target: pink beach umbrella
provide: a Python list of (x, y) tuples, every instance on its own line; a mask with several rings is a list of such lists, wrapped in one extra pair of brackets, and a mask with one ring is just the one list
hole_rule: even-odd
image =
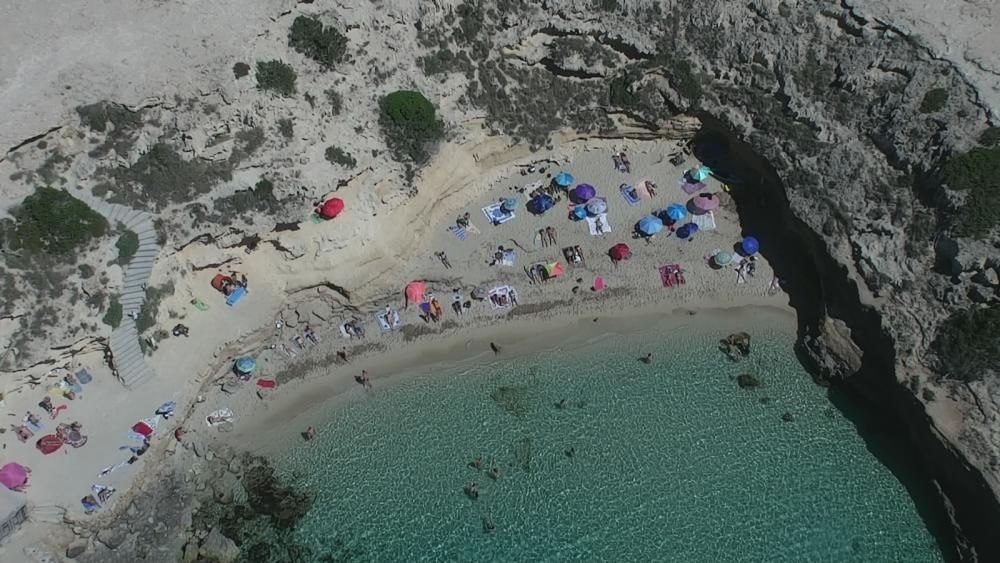
[(594, 280), (593, 285), (593, 291), (602, 291), (605, 287), (605, 282), (601, 276), (597, 276)]
[(701, 193), (690, 200), (694, 206), (699, 209), (705, 211), (713, 210), (719, 207), (720, 201), (716, 195), (709, 193)]
[(28, 472), (25, 467), (17, 463), (8, 463), (0, 469), (0, 482), (8, 488), (13, 489), (20, 487), (26, 483), (28, 479)]

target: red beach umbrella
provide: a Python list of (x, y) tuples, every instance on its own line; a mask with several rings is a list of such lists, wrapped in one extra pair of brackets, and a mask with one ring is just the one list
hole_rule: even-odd
[(618, 243), (611, 248), (609, 252), (610, 255), (613, 260), (623, 260), (627, 259), (631, 257), (631, 251), (628, 245), (624, 243)]
[(345, 206), (344, 201), (339, 198), (333, 197), (325, 202), (320, 208), (319, 213), (324, 219), (332, 219), (338, 216), (343, 210)]
[(418, 304), (424, 302), (426, 290), (426, 282), (415, 280), (406, 285), (405, 292), (408, 303), (416, 303)]

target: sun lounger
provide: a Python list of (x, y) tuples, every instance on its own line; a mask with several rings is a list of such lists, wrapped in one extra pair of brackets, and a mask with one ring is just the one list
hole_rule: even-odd
[[(587, 216), (586, 220), (590, 234), (594, 236), (610, 233), (611, 229), (606, 213), (603, 213), (596, 217)], [(598, 227), (598, 222), (600, 222), (600, 230)]]
[(241, 286), (237, 286), (229, 295), (226, 300), (227, 305), (233, 306), (244, 296), (246, 292), (245, 288)]
[(696, 224), (700, 231), (715, 230), (717, 227), (713, 211), (709, 211), (700, 215), (693, 215), (690, 222)]
[(482, 208), (482, 210), (488, 221), (495, 225), (500, 225), (516, 217), (515, 216), (514, 212), (504, 210), (501, 203), (498, 202)]
[(634, 187), (628, 184), (622, 184), (620, 187), (621, 194), (630, 206), (636, 206), (640, 204), (640, 199)]

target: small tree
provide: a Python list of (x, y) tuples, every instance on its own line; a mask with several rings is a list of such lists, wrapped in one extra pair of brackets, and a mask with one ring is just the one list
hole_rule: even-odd
[(277, 121), (278, 129), (282, 136), (287, 139), (291, 139), (294, 135), (294, 127), (293, 122), (291, 118), (282, 118)]
[(408, 160), (418, 164), (426, 161), (430, 154), (429, 146), (443, 137), (443, 124), (437, 117), (433, 105), (418, 91), (396, 91), (380, 99), (380, 124), (394, 158), (400, 161)]
[(113, 329), (117, 328), (120, 324), (123, 318), (123, 308), (118, 299), (113, 297), (110, 301), (108, 308), (102, 320), (102, 321)]
[(356, 165), (356, 161), (353, 156), (336, 146), (329, 146), (325, 152), (325, 158), (332, 164), (338, 164), (346, 168), (353, 169)]
[(296, 86), (297, 74), (291, 66), (279, 60), (273, 60), (269, 61), (257, 61), (257, 78), (258, 88), (264, 90), (270, 90), (287, 97), (293, 96), (296, 92)]
[(332, 69), (343, 57), (346, 51), (347, 38), (332, 26), (324, 26), (320, 20), (305, 16), (297, 16), (289, 31), (289, 45), (298, 52), (316, 61), (326, 69)]
[(940, 359), (945, 377), (967, 381), (982, 379), (989, 370), (997, 370), (1000, 365), (1000, 347), (996, 346), (1000, 338), (1000, 306), (995, 305), (990, 307), (964, 310), (954, 313), (939, 326), (932, 347)]
[(104, 236), (108, 228), (107, 220), (80, 200), (75, 198), (65, 191), (48, 187), (38, 187), (35, 192), (24, 199), (19, 207), (13, 211), (13, 223), (5, 231), (6, 242), (14, 249), (20, 249), (54, 255), (67, 254), (95, 238)]
[(120, 236), (116, 244), (118, 251), (118, 256), (117, 263), (121, 265), (126, 265), (136, 253), (140, 245), (139, 239), (137, 234), (130, 230), (125, 230)]
[(926, 93), (922, 101), (920, 108), (920, 113), (932, 113), (941, 110), (945, 105), (949, 98), (949, 94), (947, 90), (940, 88), (930, 90)]

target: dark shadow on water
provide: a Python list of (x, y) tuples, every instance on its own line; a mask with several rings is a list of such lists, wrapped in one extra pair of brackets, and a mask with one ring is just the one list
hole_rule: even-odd
[(906, 429), (901, 428), (893, 415), (885, 414), (855, 395), (845, 383), (828, 387), (827, 398), (854, 426), (858, 434), (864, 441), (869, 452), (884, 465), (907, 490), (923, 522), (947, 561), (959, 561), (952, 524), (941, 505), (940, 494), (922, 469), (923, 461), (917, 456), (908, 442), (900, 437), (906, 434)]

